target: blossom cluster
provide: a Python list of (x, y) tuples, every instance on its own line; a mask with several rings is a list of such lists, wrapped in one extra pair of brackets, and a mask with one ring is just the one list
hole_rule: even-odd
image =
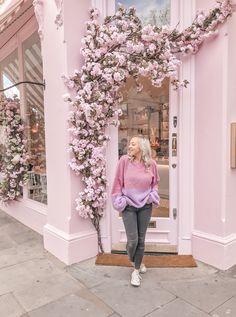
[(64, 99), (70, 102), (71, 107), (70, 122), (70, 128), (71, 136), (70, 149), (73, 155), (70, 164), (71, 169), (78, 175), (82, 176), (85, 188), (76, 200), (76, 208), (81, 216), (85, 218), (90, 217), (92, 222), (102, 217), (107, 197), (106, 189), (107, 185), (105, 151), (109, 137), (106, 130), (109, 125), (118, 125), (120, 113), (119, 107), (122, 97), (118, 90), (130, 75), (136, 80), (137, 91), (141, 91), (142, 87), (138, 80), (140, 76), (148, 77), (154, 86), (160, 87), (165, 78), (169, 78), (172, 85), (177, 89), (187, 85), (187, 81), (179, 82), (178, 77), (178, 69), (181, 63), (181, 56), (190, 53), (196, 53), (203, 41), (214, 34), (217, 26), (225, 21), (232, 13), (234, 8), (229, 1), (217, 2), (215, 7), (207, 14), (199, 11), (191, 26), (181, 32), (176, 28), (172, 29), (168, 26), (159, 27), (150, 25), (142, 26), (141, 20), (137, 16), (134, 8), (125, 9), (121, 5), (115, 15), (106, 17), (103, 24), (98, 24), (98, 10), (93, 8), (90, 12), (90, 19), (87, 23), (87, 31), (82, 41), (83, 45), (81, 52), (85, 61), (84, 66), (70, 78), (63, 76), (64, 82), (73, 95), (73, 99), (69, 94), (64, 95)]
[(26, 140), (24, 136), (24, 127), (23, 122), (21, 118), (20, 111), (20, 106), (18, 98), (11, 99), (0, 96), (0, 124), (4, 129), (5, 136), (5, 140), (4, 145), (6, 150), (2, 157), (0, 162), (1, 172), (2, 178), (0, 182), (0, 202), (8, 203), (9, 202), (16, 199), (21, 195), (21, 191), (22, 187), (26, 182), (28, 178), (27, 170), (27, 163), (28, 157), (26, 149)]
[(219, 32), (215, 29), (219, 24), (224, 23), (227, 18), (232, 15), (233, 11), (235, 11), (236, 7), (232, 2), (225, 0), (227, 1), (217, 1), (215, 7), (207, 14), (202, 11), (198, 11), (196, 17), (191, 26), (186, 29), (181, 33), (177, 32), (172, 32), (170, 37), (172, 45), (172, 51), (177, 53), (178, 52), (185, 54), (192, 53), (196, 53), (201, 45), (205, 40), (216, 36)]

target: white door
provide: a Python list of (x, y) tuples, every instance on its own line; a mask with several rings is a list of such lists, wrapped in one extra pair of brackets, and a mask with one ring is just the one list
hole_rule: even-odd
[[(118, 132), (118, 148), (117, 163), (120, 156), (126, 153), (129, 140), (133, 135), (142, 134), (150, 139), (152, 150), (152, 156), (157, 162), (160, 177), (159, 190), (159, 194), (161, 198), (161, 203), (159, 208), (153, 207), (151, 221), (146, 236), (146, 251), (155, 252), (177, 252), (177, 195), (178, 189), (177, 172), (178, 168), (177, 159), (178, 120), (177, 107), (177, 95), (170, 87), (168, 80), (164, 81), (162, 87), (158, 88), (153, 87), (150, 81), (146, 78), (139, 78), (144, 88), (140, 94), (136, 92), (134, 81), (130, 78), (122, 89), (122, 93), (124, 97), (121, 107), (123, 111)], [(112, 250), (120, 251), (125, 250), (126, 236), (122, 218), (114, 209), (111, 216), (112, 222)]]

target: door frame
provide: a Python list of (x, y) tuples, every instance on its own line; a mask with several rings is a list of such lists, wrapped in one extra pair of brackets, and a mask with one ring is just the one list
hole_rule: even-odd
[[(194, 116), (195, 96), (194, 98), (195, 86), (195, 74), (194, 70), (195, 64), (195, 57), (192, 55), (183, 60), (182, 66), (180, 67), (179, 76), (180, 79), (187, 79), (190, 83), (188, 87), (180, 91), (171, 93), (169, 98), (173, 98), (178, 104), (178, 183), (177, 206), (178, 219), (177, 238), (178, 254), (191, 254), (192, 250), (192, 236), (193, 226), (194, 204)], [(114, 213), (110, 196), (111, 192), (111, 187), (115, 173), (117, 159), (118, 157), (118, 146), (115, 147), (111, 145), (118, 144), (118, 129), (114, 127), (109, 127), (108, 132), (111, 137), (111, 141), (108, 145), (106, 153), (107, 163), (107, 176), (109, 185), (108, 190), (108, 200), (105, 215), (101, 221), (102, 239), (105, 251), (110, 253), (112, 241), (112, 231), (116, 228), (112, 228), (112, 213)], [(178, 24), (180, 29), (183, 29), (191, 24), (194, 18), (196, 12), (195, 5), (195, 0), (171, 0), (171, 24), (174, 28)], [(100, 10), (101, 18), (114, 13), (115, 9), (115, 1), (107, 0), (92, 0), (92, 5)], [(172, 99), (170, 102), (174, 102)]]

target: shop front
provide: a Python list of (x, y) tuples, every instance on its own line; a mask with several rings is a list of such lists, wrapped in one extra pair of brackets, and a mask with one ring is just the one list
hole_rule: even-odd
[[(126, 236), (121, 216), (112, 208), (110, 196), (111, 187), (119, 158), (126, 153), (130, 138), (134, 135), (141, 134), (149, 138), (152, 150), (152, 157), (157, 163), (161, 180), (159, 186), (161, 204), (159, 208), (153, 208), (152, 215), (146, 238), (146, 251), (185, 254), (192, 254), (197, 259), (220, 268), (225, 269), (235, 264), (236, 242), (235, 222), (235, 205), (236, 171), (230, 163), (230, 156), (235, 156), (232, 152), (230, 128), (232, 122), (236, 122), (235, 102), (236, 98), (233, 82), (236, 64), (233, 58), (236, 48), (234, 42), (236, 18), (234, 14), (226, 23), (219, 28), (219, 35), (214, 39), (204, 43), (197, 54), (184, 57), (179, 72), (180, 80), (187, 79), (189, 83), (188, 87), (177, 91), (172, 88), (169, 79), (164, 80), (160, 87), (154, 87), (150, 79), (141, 75), (139, 81), (143, 89), (138, 93), (133, 78), (129, 78), (120, 88), (123, 98), (119, 105), (123, 112), (119, 127), (108, 127), (108, 133), (111, 139), (106, 150), (107, 193), (108, 197), (104, 215), (101, 221), (101, 231), (102, 241), (105, 252), (119, 252), (125, 250)], [(68, 167), (72, 156), (68, 150), (70, 139), (68, 128), (68, 120), (71, 108), (62, 98), (69, 90), (61, 79), (65, 76), (72, 76), (76, 69), (81, 69), (84, 61), (80, 53), (82, 39), (86, 30), (85, 24), (91, 5), (98, 8), (101, 14), (101, 21), (105, 16), (115, 14), (119, 2), (126, 6), (134, 5), (144, 25), (149, 23), (160, 26), (166, 24), (183, 29), (191, 25), (197, 9), (208, 11), (215, 5), (215, 1), (192, 1), (182, 0), (148, 1), (144, 4), (137, 0), (109, 1), (96, 0), (88, 1), (36, 1), (12, 1), (12, 6), (5, 10), (0, 19), (0, 89), (18, 84), (4, 92), (9, 98), (16, 94), (20, 98), (21, 113), (26, 125), (26, 132), (28, 143), (29, 160), (28, 183), (24, 188), (19, 200), (8, 205), (1, 205), (3, 210), (44, 236), (44, 245), (46, 249), (68, 265), (95, 256), (98, 252), (97, 233), (89, 219), (81, 218), (76, 210), (76, 199), (84, 187), (82, 180)], [(4, 155), (4, 144), (0, 144), (2, 155)]]

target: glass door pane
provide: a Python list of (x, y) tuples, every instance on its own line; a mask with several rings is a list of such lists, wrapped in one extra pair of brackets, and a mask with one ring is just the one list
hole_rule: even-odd
[[(30, 165), (28, 189), (28, 197), (36, 201), (46, 204), (47, 202), (47, 189), (46, 166), (45, 132), (44, 111), (43, 86), (28, 84), (25, 87), (26, 113), (27, 119), (27, 124), (28, 142), (30, 158)], [(24, 74), (24, 79), (27, 81), (41, 83), (43, 82), (43, 71), (40, 39), (37, 32), (36, 32), (26, 40), (23, 44)]]
[(132, 6), (136, 8), (136, 11), (138, 16), (142, 21), (144, 25), (150, 24), (159, 26), (163, 25), (170, 24), (170, 10), (171, 0), (147, 0), (143, 1), (137, 0), (116, 0), (116, 11), (118, 8), (119, 3), (126, 7), (127, 8)]
[(127, 153), (127, 147), (130, 140), (134, 135), (142, 134), (150, 140), (152, 151), (152, 158), (157, 162), (159, 173), (161, 180), (159, 186), (159, 192), (161, 199), (161, 204), (159, 208), (153, 208), (152, 213), (152, 217), (169, 217), (169, 81), (165, 80), (160, 88), (153, 87), (150, 80), (141, 76), (139, 80), (144, 87), (142, 92), (137, 93), (135, 83), (133, 79), (129, 78), (121, 90), (124, 98), (121, 108), (123, 112), (120, 122), (118, 138), (119, 142), (119, 157)]
[[(0, 62), (0, 88), (3, 89), (7, 88), (19, 82), (19, 76), (18, 57), (17, 50), (15, 50), (4, 59)], [(2, 181), (3, 177), (2, 173), (3, 169), (6, 150), (6, 127), (2, 125), (0, 125), (0, 182)], [(16, 86), (4, 91), (4, 95), (9, 98), (14, 98), (12, 97), (17, 96), (19, 99), (20, 94), (18, 86)]]

